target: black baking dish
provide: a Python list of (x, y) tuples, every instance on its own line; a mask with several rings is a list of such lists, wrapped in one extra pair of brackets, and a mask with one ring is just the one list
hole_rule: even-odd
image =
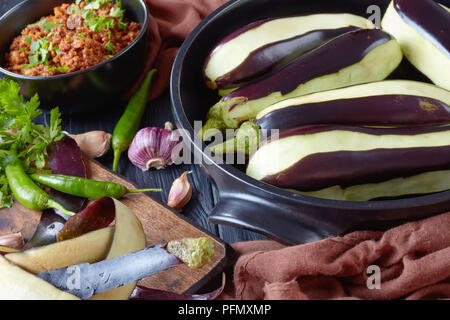
[[(172, 110), (178, 127), (184, 129), (186, 143), (191, 145), (193, 152), (215, 184), (219, 192), (219, 199), (209, 216), (209, 222), (229, 225), (255, 231), (282, 242), (290, 244), (315, 241), (327, 237), (337, 236), (358, 229), (384, 229), (401, 223), (445, 212), (450, 209), (450, 191), (427, 195), (400, 199), (360, 202), (326, 200), (306, 196), (283, 190), (250, 178), (242, 171), (231, 165), (216, 163), (205, 150), (206, 146), (198, 141), (193, 129), (194, 121), (204, 119), (208, 109), (218, 101), (217, 93), (207, 88), (202, 77), (202, 65), (210, 50), (222, 38), (233, 31), (251, 22), (261, 19), (272, 17), (325, 12), (346, 12), (368, 17), (379, 10), (381, 16), (389, 4), (388, 0), (277, 0), (233, 0), (211, 14), (192, 32), (181, 47), (174, 64), (171, 77), (171, 96)], [(423, 81), (423, 76), (410, 68), (397, 70), (397, 76)]]

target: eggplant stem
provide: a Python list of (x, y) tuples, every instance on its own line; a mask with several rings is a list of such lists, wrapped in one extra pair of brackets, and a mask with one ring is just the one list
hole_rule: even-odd
[(211, 118), (206, 120), (206, 122), (198, 133), (202, 140), (203, 141), (207, 140), (212, 137), (218, 133), (223, 132), (226, 128), (225, 124), (224, 124), (223, 120), (216, 118)]

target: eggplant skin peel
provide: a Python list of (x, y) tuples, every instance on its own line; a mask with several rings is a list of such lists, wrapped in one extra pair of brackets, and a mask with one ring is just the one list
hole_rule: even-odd
[(393, 0), (388, 7), (381, 23), (382, 29), (391, 34), (396, 38), (399, 43), (406, 58), (419, 70), (437, 85), (450, 91), (450, 38), (448, 34), (448, 30), (450, 23), (450, 16), (449, 9), (442, 5), (432, 0)]
[[(271, 138), (263, 142), (250, 158), (247, 169), (247, 174), (254, 178), (278, 187), (297, 190), (303, 192), (310, 192), (335, 187), (343, 189), (359, 185), (378, 183), (398, 178), (415, 176), (429, 172), (444, 170), (450, 170), (450, 126), (386, 128), (376, 128), (334, 125), (315, 125), (295, 128), (281, 133), (278, 138)], [(422, 193), (437, 192), (435, 187), (424, 184), (422, 189), (413, 186), (414, 192)], [(450, 189), (450, 181), (440, 181), (439, 188)], [(353, 195), (357, 200), (359, 195)], [(384, 194), (387, 198), (391, 194)], [(403, 192), (409, 193), (407, 189)]]
[(387, 80), (383, 81), (315, 93), (285, 100), (268, 107), (257, 115), (254, 121), (262, 129), (270, 130), (275, 129), (285, 130), (304, 125), (321, 124), (371, 125), (384, 126), (409, 125), (427, 125), (446, 124), (450, 123), (450, 92), (435, 85), (416, 81), (404, 80)]
[(218, 104), (222, 109), (223, 120), (227, 128), (237, 128), (241, 122), (255, 117), (260, 111), (273, 104), (282, 100), (315, 92), (329, 90), (365, 83), (383, 80), (398, 66), (402, 59), (402, 54), (397, 41), (388, 34), (378, 29), (364, 29), (347, 33), (296, 59), (278, 71), (256, 82), (251, 83), (232, 92), (224, 97)]
[(358, 15), (342, 14), (317, 14), (288, 17), (272, 18), (261, 20), (248, 24), (225, 37), (213, 48), (204, 63), (203, 72), (207, 86), (213, 89), (225, 90), (238, 87), (247, 82), (252, 81), (268, 73), (279, 69), (294, 59), (344, 33), (358, 29), (375, 28), (372, 22), (365, 18)]

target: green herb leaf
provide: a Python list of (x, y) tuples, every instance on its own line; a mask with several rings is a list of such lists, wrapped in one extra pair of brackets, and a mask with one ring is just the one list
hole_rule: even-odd
[(86, 38), (86, 35), (82, 32), (80, 33), (75, 35), (74, 38), (80, 39), (85, 38)]
[(29, 53), (32, 54), (28, 56), (29, 64), (24, 66), (22, 69), (27, 69), (35, 66), (40, 64), (49, 65), (49, 61), (50, 55), (49, 51), (53, 50), (53, 43), (51, 43), (49, 39), (45, 38), (41, 38), (36, 41), (31, 41), (30, 49)]
[(120, 18), (119, 17), (123, 16), (123, 10), (119, 7), (113, 7), (110, 9), (109, 16), (116, 18)]
[(47, 31), (57, 27), (62, 26), (62, 24), (58, 24), (53, 21), (50, 21), (46, 18), (44, 18), (35, 23), (31, 24), (26, 27), (29, 27), (35, 25), (37, 25), (41, 27), (43, 29)]
[(115, 48), (115, 46), (111, 43), (113, 42), (109, 41), (105, 44), (105, 48), (107, 51), (114, 52)]
[(62, 133), (61, 122), (61, 115), (58, 107), (51, 109), (50, 118), (50, 134), (51, 142), (57, 141), (63, 138), (64, 134)]
[(127, 23), (123, 22), (123, 17), (121, 17), (118, 21), (118, 27), (120, 30), (124, 30), (128, 28), (129, 23)]
[(63, 66), (56, 69), (61, 73), (66, 73), (68, 70), (68, 66), (66, 65)]
[(72, 4), (70, 7), (70, 13), (73, 14), (79, 14), (77, 15), (81, 14), (81, 11), (79, 7), (78, 6), (79, 2), (78, 4), (76, 3), (77, 4)]
[(29, 101), (24, 102), (23, 96), (20, 93), (20, 87), (14, 80), (2, 79), (0, 82), (0, 208), (9, 207), (13, 205), (13, 199), (4, 170), (7, 159), (13, 154), (17, 154), (27, 172), (31, 173), (39, 169), (44, 169), (46, 162), (46, 149), (50, 143), (62, 139), (60, 112), (57, 108), (53, 109), (50, 114), (50, 126), (45, 126), (33, 123), (33, 120), (42, 113), (39, 107), (39, 99), (37, 94), (32, 97)]
[(31, 44), (32, 40), (32, 36), (31, 35), (27, 35), (24, 39), (25, 42), (29, 44)]
[(13, 203), (12, 193), (9, 187), (8, 181), (7, 180), (6, 175), (0, 175), (0, 209), (3, 208), (8, 208), (12, 207)]

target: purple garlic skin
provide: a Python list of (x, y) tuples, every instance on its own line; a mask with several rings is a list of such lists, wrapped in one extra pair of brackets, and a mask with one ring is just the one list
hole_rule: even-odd
[(179, 154), (175, 154), (174, 149), (178, 144), (182, 142), (182, 138), (175, 132), (171, 130), (171, 124), (166, 124), (166, 128), (150, 127), (144, 128), (138, 131), (128, 149), (128, 157), (131, 162), (145, 172), (151, 168), (161, 169), (172, 164), (179, 156)]

